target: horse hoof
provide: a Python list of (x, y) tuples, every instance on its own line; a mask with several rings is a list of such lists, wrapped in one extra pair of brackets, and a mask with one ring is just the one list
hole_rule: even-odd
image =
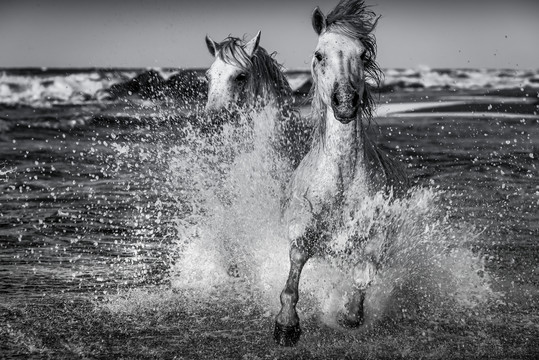
[(292, 326), (288, 326), (282, 325), (275, 321), (274, 336), (275, 341), (278, 345), (283, 346), (289, 347), (295, 345), (299, 340), (301, 333), (301, 329), (299, 323)]
[(337, 320), (340, 326), (344, 327), (345, 328), (356, 328), (362, 325), (364, 321), (363, 314), (358, 314), (354, 316), (349, 316), (351, 315), (347, 313), (339, 312)]

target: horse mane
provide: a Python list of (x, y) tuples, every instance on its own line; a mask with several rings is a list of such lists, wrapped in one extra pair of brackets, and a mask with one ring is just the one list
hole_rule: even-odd
[[(382, 72), (375, 59), (377, 50), (375, 37), (373, 32), (380, 17), (375, 14), (362, 0), (341, 0), (337, 6), (326, 16), (326, 32), (335, 32), (359, 41), (365, 46), (365, 52), (362, 59), (366, 76), (365, 81), (365, 89), (363, 95), (361, 108), (363, 117), (370, 121), (372, 118), (375, 105), (373, 94), (374, 89), (380, 86), (382, 78)], [(319, 116), (324, 113), (326, 109), (318, 94), (317, 85), (317, 80), (313, 73), (313, 85), (310, 92), (312, 100), (312, 112), (314, 116)], [(324, 126), (323, 122), (320, 122), (320, 127)], [(325, 131), (322, 127), (319, 131)]]
[(252, 105), (266, 102), (270, 97), (275, 99), (280, 106), (290, 99), (292, 91), (288, 82), (284, 74), (282, 65), (277, 62), (274, 57), (276, 52), (270, 54), (262, 47), (259, 45), (251, 57), (244, 51), (245, 41), (235, 37), (229, 36), (219, 44), (220, 51), (217, 56), (226, 63), (239, 67), (247, 73), (256, 76), (248, 76), (245, 90), (248, 95), (247, 99)]

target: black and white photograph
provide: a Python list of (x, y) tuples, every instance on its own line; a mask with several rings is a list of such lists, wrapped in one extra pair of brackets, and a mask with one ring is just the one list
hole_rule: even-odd
[(0, 359), (531, 359), (539, 358), (539, 44), (539, 2), (533, 0), (408, 0), (197, 0), (0, 0)]

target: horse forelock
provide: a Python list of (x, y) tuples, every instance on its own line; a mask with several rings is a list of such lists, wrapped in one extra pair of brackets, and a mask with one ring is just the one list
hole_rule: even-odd
[(245, 51), (242, 45), (242, 40), (238, 38), (234, 37), (228, 37), (220, 43), (218, 47), (219, 49), (217, 56), (223, 61), (228, 64), (236, 66), (244, 70), (249, 70), (252, 66), (251, 60)]
[(247, 79), (246, 89), (247, 93), (247, 98), (251, 103), (264, 102), (270, 96), (274, 97), (280, 103), (288, 99), (291, 95), (292, 91), (289, 85), (288, 81), (284, 75), (282, 67), (274, 58), (275, 53), (269, 54), (264, 48), (259, 46), (251, 56), (247, 54), (244, 48), (245, 42), (239, 38), (229, 37), (219, 44), (220, 49), (217, 55), (224, 62), (238, 67), (250, 75)]

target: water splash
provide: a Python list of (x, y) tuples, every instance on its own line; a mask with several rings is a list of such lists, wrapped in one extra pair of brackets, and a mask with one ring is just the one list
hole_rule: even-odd
[(286, 182), (292, 170), (286, 159), (282, 158), (273, 146), (275, 123), (275, 112), (269, 107), (261, 112), (251, 111), (241, 114), (238, 123), (223, 126), (222, 132), (198, 145), (195, 154), (189, 145), (179, 149), (183, 155), (175, 158), (174, 172), (180, 174), (191, 173), (191, 179), (180, 179), (182, 184), (190, 183), (190, 206), (193, 212), (178, 224), (181, 233), (180, 244), (183, 248), (181, 257), (176, 266), (177, 275), (172, 281), (174, 287), (195, 287), (202, 290), (231, 281), (236, 276), (253, 284), (261, 284), (263, 290), (273, 282), (266, 277), (283, 268), (286, 273), (287, 243), (281, 222), (281, 202)]
[[(292, 172), (291, 166), (274, 148), (275, 111), (270, 110), (241, 112), (236, 122), (223, 125), (219, 132), (203, 133), (193, 127), (185, 128), (183, 142), (157, 152), (168, 159), (165, 180), (168, 193), (159, 201), (176, 210), (173, 220), (177, 231), (177, 259), (171, 271), (170, 282), (174, 294), (192, 299), (186, 303), (199, 303), (202, 297), (221, 302), (236, 301), (245, 298), (260, 305), (265, 312), (275, 313), (279, 308), (279, 294), (285, 282), (289, 266), (286, 230), (281, 218), (284, 190)], [(490, 288), (490, 280), (481, 255), (473, 252), (469, 246), (481, 234), (467, 224), (455, 224), (440, 204), (441, 194), (431, 189), (417, 188), (404, 199), (392, 201), (385, 195), (378, 194), (361, 202), (351, 216), (346, 227), (329, 246), (334, 250), (347, 246), (342, 240), (350, 238), (350, 231), (374, 236), (375, 242), (386, 248), (380, 260), (381, 267), (366, 297), (367, 325), (383, 320), (459, 313), (475, 309), (496, 296)], [(317, 317), (333, 327), (336, 313), (341, 310), (352, 287), (350, 259), (336, 256), (310, 259), (302, 274), (298, 309), (302, 317)], [(148, 306), (155, 306), (154, 297), (132, 296), (148, 299)]]
[[(476, 312), (479, 307), (501, 296), (492, 291), (490, 285), (491, 281), (482, 254), (473, 252), (470, 247), (481, 233), (467, 224), (454, 224), (440, 205), (441, 194), (431, 189), (416, 188), (406, 198), (392, 201), (382, 193), (363, 200), (350, 220), (348, 231), (370, 234), (373, 239), (367, 246), (375, 245), (386, 248), (379, 259), (380, 267), (373, 283), (367, 293), (365, 305), (366, 325), (370, 326), (385, 320), (397, 320), (405, 318), (423, 319), (446, 316), (457, 317), (465, 313)], [(333, 239), (329, 246), (334, 257), (310, 259), (303, 271), (300, 286), (300, 300), (298, 308), (302, 316), (320, 316), (323, 322), (331, 326), (336, 326), (337, 313), (342, 310), (353, 288), (353, 265), (358, 260), (354, 255), (340, 256), (350, 244), (344, 244), (343, 238), (354, 238), (345, 231)]]

